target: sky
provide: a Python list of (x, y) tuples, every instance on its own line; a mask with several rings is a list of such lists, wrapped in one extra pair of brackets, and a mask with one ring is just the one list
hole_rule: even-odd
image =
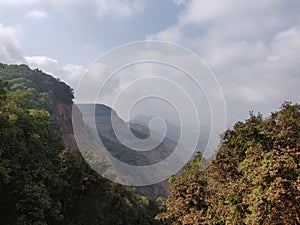
[[(176, 43), (191, 50), (201, 57), (213, 72), (219, 83), (224, 95), (227, 112), (227, 126), (231, 127), (235, 121), (247, 119), (250, 111), (259, 112), (267, 116), (272, 111), (277, 110), (284, 101), (300, 102), (300, 0), (264, 0), (260, 1), (230, 0), (100, 0), (0, 0), (0, 62), (11, 64), (26, 64), (33, 68), (38, 68), (59, 78), (67, 83), (76, 90), (79, 81), (84, 75), (89, 66), (99, 57), (111, 49), (129, 42), (145, 40), (160, 40)], [(120, 79), (116, 82), (111, 84), (113, 90), (120, 88), (125, 79)]]

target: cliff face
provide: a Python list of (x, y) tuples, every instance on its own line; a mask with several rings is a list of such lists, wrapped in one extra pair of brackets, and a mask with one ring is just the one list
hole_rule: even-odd
[(59, 131), (62, 135), (62, 138), (65, 146), (73, 150), (77, 150), (78, 148), (74, 137), (72, 125), (72, 104), (58, 104), (54, 106), (54, 119), (56, 120), (59, 125)]
[[(79, 150), (78, 144), (76, 140), (81, 142), (79, 146), (84, 146), (85, 150), (95, 153), (99, 155), (102, 151), (102, 147), (91, 133), (89, 128), (85, 125), (82, 118), (82, 114), (75, 104), (68, 103), (59, 103), (54, 106), (53, 117), (56, 122), (59, 126), (58, 132), (59, 131), (62, 137), (65, 147), (75, 151)], [(78, 130), (75, 137), (74, 133), (73, 126), (72, 116), (74, 116), (76, 125)]]

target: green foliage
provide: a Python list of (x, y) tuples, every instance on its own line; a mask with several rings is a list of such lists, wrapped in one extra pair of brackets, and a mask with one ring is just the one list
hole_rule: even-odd
[(170, 194), (166, 200), (162, 202), (162, 208), (163, 212), (156, 216), (156, 219), (166, 224), (202, 224), (205, 219), (205, 213), (207, 210), (208, 206), (205, 200), (206, 196), (205, 189), (207, 185), (207, 180), (203, 177), (203, 173), (199, 169), (200, 164), (201, 160), (201, 156), (199, 153), (193, 160), (193, 161), (185, 165), (183, 169), (181, 174), (177, 180), (173, 177), (171, 178), (170, 187)]
[(270, 117), (263, 119), (262, 115), (254, 115), (250, 112), (250, 118), (243, 122), (236, 123), (232, 130), (226, 131), (223, 135), (220, 149), (215, 159), (205, 172), (201, 173), (192, 166), (194, 163), (187, 165), (177, 180), (171, 183), (170, 194), (163, 206), (164, 211), (155, 218), (168, 224), (254, 224), (300, 224), (300, 218), (299, 206), (300, 202), (300, 170), (299, 166), (300, 152), (300, 104), (284, 103), (278, 112), (272, 113)]
[(73, 96), (72, 89), (67, 85), (58, 79), (46, 74), (39, 70), (31, 70), (28, 66), (24, 65), (10, 65), (0, 64), (0, 79), (7, 81), (7, 92), (25, 91), (32, 94), (30, 103), (33, 104), (30, 106), (39, 109), (44, 109), (48, 111), (52, 112), (54, 104), (61, 103), (72, 103)]
[(128, 164), (137, 166), (142, 165), (149, 165), (149, 161), (144, 155), (137, 151), (133, 151), (132, 149), (128, 148), (125, 146), (116, 142), (114, 142), (109, 139), (102, 136), (101, 135), (101, 140), (103, 144), (112, 156), (118, 159), (123, 162)]
[(158, 224), (153, 218), (158, 212), (158, 207), (156, 203), (135, 194), (133, 190), (110, 182), (101, 177), (91, 169), (78, 152), (65, 149), (57, 132), (52, 128), (53, 112), (55, 104), (64, 103), (72, 103), (73, 96), (70, 88), (58, 80), (37, 70), (31, 70), (26, 66), (6, 65), (0, 64), (0, 78), (7, 80), (7, 82), (0, 81), (0, 217), (0, 224), (11, 225), (55, 225), (64, 224), (81, 225), (142, 224)]
[(60, 176), (64, 182), (62, 190), (62, 197), (63, 207), (65, 211), (65, 215), (64, 224), (78, 224), (82, 225), (87, 224), (101, 224), (105, 225), (116, 224), (146, 224), (144, 225), (156, 224), (153, 218), (158, 211), (158, 207), (149, 200), (138, 196), (130, 189), (120, 185), (112, 183), (101, 177), (89, 167), (79, 153), (68, 151), (70, 150), (64, 150), (60, 156), (61, 162), (61, 167)]
[(28, 95), (17, 92), (16, 93), (8, 94), (6, 99), (1, 101), (0, 120), (0, 150), (1, 154), (0, 163), (0, 212), (1, 224), (46, 224), (46, 221), (52, 221), (57, 224), (62, 218), (60, 206), (55, 188), (58, 183), (56, 176), (56, 168), (59, 163), (59, 159), (57, 156), (63, 147), (59, 138), (49, 127), (49, 113), (41, 110), (28, 109)]
[(0, 80), (0, 102), (4, 100), (6, 97), (6, 93), (5, 88), (7, 84), (7, 83)]

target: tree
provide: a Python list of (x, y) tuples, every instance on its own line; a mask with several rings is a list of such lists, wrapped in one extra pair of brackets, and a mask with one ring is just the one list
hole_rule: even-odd
[(64, 182), (61, 195), (61, 200), (65, 218), (64, 219), (64, 224), (91, 225), (89, 224), (100, 225), (123, 224), (127, 225), (142, 224), (146, 225), (157, 224), (153, 217), (158, 211), (158, 207), (154, 202), (149, 200), (144, 197), (138, 196), (130, 189), (118, 184), (113, 183), (103, 178), (90, 168), (79, 153), (67, 149), (60, 154), (61, 162), (60, 176)]
[(206, 193), (207, 181), (199, 169), (200, 164), (201, 160), (201, 156), (199, 153), (190, 163), (186, 164), (182, 171), (180, 175), (177, 180), (173, 175), (169, 180), (170, 184), (170, 193), (167, 199), (163, 203), (163, 212), (156, 217), (157, 220), (165, 223), (174, 225), (181, 224), (205, 224), (205, 217), (208, 207), (206, 200)]
[(230, 222), (234, 224), (296, 224), (300, 222), (299, 215), (300, 196), (299, 189), (299, 158), (300, 136), (300, 105), (288, 103), (284, 103), (278, 112), (272, 113), (270, 117), (263, 119), (261, 115), (256, 116), (251, 114), (249, 119), (244, 123), (237, 123), (232, 131), (227, 131), (224, 135), (220, 151), (215, 161), (208, 171), (212, 177), (209, 187), (214, 195), (212, 199), (212, 208), (210, 215), (213, 221)]
[[(28, 93), (24, 92), (15, 92), (7, 95), (5, 99), (1, 100), (0, 119), (0, 179), (0, 216), (1, 224), (48, 224), (51, 220), (53, 224), (57, 224), (61, 221), (62, 217), (60, 209), (60, 203), (57, 198), (58, 194), (55, 190), (59, 182), (56, 177), (56, 167), (59, 161), (58, 154), (63, 148), (60, 138), (50, 129), (49, 124), (50, 116), (48, 112), (42, 110), (28, 109)], [(3, 92), (3, 88), (0, 92)]]
[[(250, 118), (243, 122), (237, 122), (231, 130), (227, 130), (223, 135), (218, 154), (207, 170), (197, 177), (194, 169), (188, 167), (178, 179), (170, 185), (170, 195), (166, 201), (166, 211), (157, 216), (157, 219), (164, 219), (173, 224), (266, 224), (300, 224), (300, 218), (299, 206), (300, 202), (300, 170), (299, 166), (300, 152), (300, 105), (285, 102), (278, 112), (273, 113), (264, 120), (261, 114), (255, 115), (250, 112)], [(202, 194), (196, 191), (200, 189)]]

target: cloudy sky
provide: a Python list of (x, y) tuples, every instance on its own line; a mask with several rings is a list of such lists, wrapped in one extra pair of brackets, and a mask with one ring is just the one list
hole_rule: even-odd
[(168, 41), (183, 45), (198, 54), (209, 66), (217, 78), (223, 90), (226, 102), (229, 127), (234, 121), (246, 119), (249, 111), (260, 112), (266, 115), (275, 110), (285, 101), (300, 102), (300, 0), (265, 0), (259, 1), (227, 0), (98, 0), (0, 0), (0, 63), (26, 63), (32, 68), (38, 68), (55, 75), (75, 88), (85, 71), (96, 59), (107, 51), (121, 44), (148, 39)]

